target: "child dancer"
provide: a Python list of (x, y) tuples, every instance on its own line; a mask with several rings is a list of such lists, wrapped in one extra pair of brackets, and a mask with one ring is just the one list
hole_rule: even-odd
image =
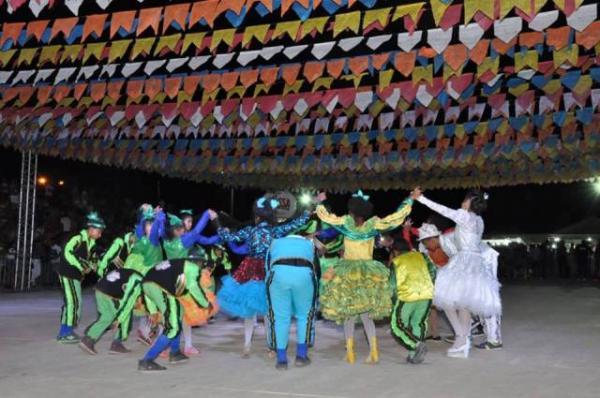
[(458, 252), (450, 258), (449, 263), (439, 270), (435, 284), (434, 303), (437, 307), (444, 310), (456, 334), (456, 339), (453, 345), (448, 351), (448, 357), (467, 358), (471, 347), (470, 339), (471, 321), (471, 314), (487, 317), (501, 314), (501, 304), (499, 294), (499, 284), (489, 268), (484, 265), (480, 247), (481, 240), (484, 230), (484, 222), (480, 215), (487, 207), (486, 196), (478, 191), (472, 191), (467, 194), (459, 210), (454, 210), (438, 204), (424, 197), (420, 189), (416, 188), (411, 194), (412, 197), (436, 212), (456, 222), (455, 241)]
[(56, 340), (61, 343), (78, 343), (80, 339), (78, 335), (73, 332), (81, 316), (81, 282), (86, 274), (93, 271), (97, 266), (96, 240), (100, 238), (105, 227), (105, 223), (95, 211), (87, 215), (87, 228), (71, 238), (65, 246), (57, 271), (63, 294), (64, 302), (61, 313), (61, 327)]
[(389, 282), (389, 270), (382, 264), (373, 260), (374, 239), (379, 233), (391, 230), (400, 226), (411, 211), (412, 200), (408, 199), (403, 202), (396, 212), (384, 218), (370, 217), (373, 209), (368, 197), (359, 190), (348, 202), (349, 215), (338, 217), (328, 212), (324, 206), (317, 206), (316, 215), (323, 221), (339, 231), (344, 237), (344, 257), (322, 276), (329, 282), (324, 284), (321, 299), (321, 310), (324, 317), (343, 324), (346, 341), (346, 361), (351, 364), (355, 363), (354, 344), (354, 332), (356, 317), (360, 315), (370, 346), (370, 353), (366, 363), (378, 364), (379, 356), (374, 320), (381, 319), (389, 315), (391, 311), (391, 288)]
[[(219, 236), (227, 243), (246, 243), (248, 250), (248, 255), (232, 275), (222, 277), (222, 286), (217, 295), (217, 301), (222, 310), (230, 314), (244, 319), (244, 340), (243, 357), (248, 358), (250, 354), (252, 337), (257, 315), (264, 315), (267, 310), (265, 279), (265, 258), (272, 240), (283, 237), (304, 225), (308, 220), (310, 214), (307, 212), (288, 223), (276, 225), (274, 210), (279, 206), (279, 201), (263, 197), (255, 202), (254, 207), (255, 221), (256, 225), (246, 227), (236, 232), (231, 232), (223, 228), (218, 229)], [(218, 215), (213, 211), (211, 215), (212, 219), (217, 220)]]
[(433, 281), (435, 277), (435, 267), (421, 252), (411, 251), (406, 242), (400, 240), (394, 243), (394, 250), (404, 252), (393, 260), (396, 288), (397, 293), (391, 320), (392, 333), (409, 352), (407, 362), (413, 364), (419, 364), (423, 362), (427, 349), (425, 343), (427, 328), (427, 322), (433, 296)]
[(266, 262), (267, 270), (267, 299), (269, 307), (269, 334), (271, 347), (276, 349), (277, 360), (276, 369), (287, 369), (288, 364), (287, 357), (288, 336), (292, 316), (297, 319), (297, 347), (295, 365), (301, 367), (310, 364), (310, 360), (308, 356), (308, 345), (313, 337), (312, 332), (317, 299), (319, 272), (318, 258), (313, 243), (309, 240), (296, 235), (273, 240)]

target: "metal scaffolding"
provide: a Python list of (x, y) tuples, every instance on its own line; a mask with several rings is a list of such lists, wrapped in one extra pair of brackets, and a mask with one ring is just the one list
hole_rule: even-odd
[(33, 244), (35, 224), (36, 184), (37, 176), (38, 156), (30, 151), (22, 152), (20, 187), (17, 232), (17, 242), (15, 260), (13, 290), (18, 291), (28, 290), (31, 288), (32, 258)]

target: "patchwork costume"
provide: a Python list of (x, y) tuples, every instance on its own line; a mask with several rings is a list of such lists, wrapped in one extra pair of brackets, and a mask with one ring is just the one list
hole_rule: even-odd
[(277, 351), (277, 364), (281, 367), (287, 366), (287, 356), (288, 336), (292, 317), (296, 317), (297, 339), (297, 347), (296, 364), (301, 366), (308, 363), (307, 348), (313, 337), (312, 331), (315, 318), (316, 307), (318, 294), (319, 266), (314, 246), (310, 240), (297, 236), (288, 236), (273, 241), (266, 260), (267, 272), (266, 284), (267, 288), (267, 299), (269, 308), (268, 325), (268, 341), (270, 348)]

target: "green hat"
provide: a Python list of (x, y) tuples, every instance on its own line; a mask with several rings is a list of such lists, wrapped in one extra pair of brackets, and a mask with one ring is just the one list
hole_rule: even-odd
[(90, 212), (87, 216), (87, 221), (86, 225), (90, 228), (105, 229), (106, 227), (104, 220), (99, 216), (97, 212)]
[(183, 209), (179, 211), (181, 218), (189, 217), (193, 217), (193, 210), (189, 209)]
[(183, 222), (180, 218), (175, 215), (169, 213), (168, 216), (169, 224), (171, 228), (175, 228), (183, 226)]
[(149, 209), (144, 212), (143, 212), (142, 216), (144, 220), (145, 221), (149, 221), (153, 220), (155, 216), (154, 211), (153, 209)]

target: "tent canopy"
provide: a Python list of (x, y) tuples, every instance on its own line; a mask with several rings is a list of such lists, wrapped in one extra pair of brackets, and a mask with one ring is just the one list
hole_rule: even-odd
[(419, 183), (428, 189), (572, 181), (600, 175), (600, 39), (599, 2), (595, 0), (438, 0), (416, 1), (350, 0), (232, 0), (174, 1), (144, 0), (121, 2), (109, 0), (0, 0), (0, 141), (0, 145), (42, 154), (120, 167), (135, 168), (193, 180), (272, 188), (306, 186), (341, 190), (406, 188)]

